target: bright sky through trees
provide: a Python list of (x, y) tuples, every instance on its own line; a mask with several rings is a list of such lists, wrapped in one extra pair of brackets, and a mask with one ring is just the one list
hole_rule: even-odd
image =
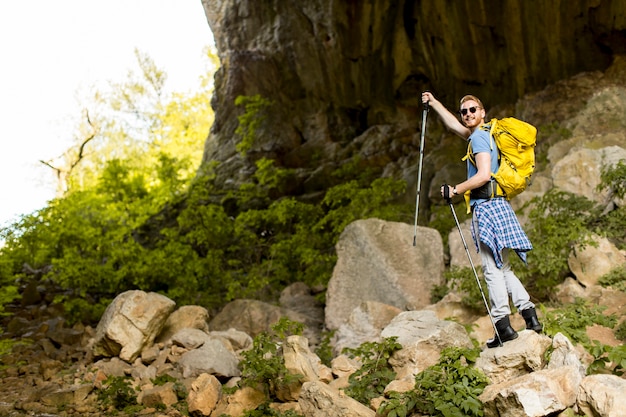
[(168, 75), (166, 90), (185, 92), (197, 86), (207, 67), (203, 49), (214, 42), (200, 0), (31, 0), (31, 1), (0, 1), (0, 227), (19, 215), (41, 208), (54, 196), (53, 172), (38, 161), (58, 157), (72, 142), (73, 132), (81, 110), (77, 100), (77, 92), (110, 81), (123, 81), (129, 69), (136, 70), (135, 48), (148, 54)]

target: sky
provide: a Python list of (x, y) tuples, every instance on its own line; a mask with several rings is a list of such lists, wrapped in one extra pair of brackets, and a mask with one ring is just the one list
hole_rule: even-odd
[(208, 70), (203, 50), (214, 41), (200, 0), (14, 0), (0, 2), (0, 226), (6, 226), (23, 214), (27, 214), (44, 207), (54, 196), (54, 173), (39, 161), (49, 161), (61, 155), (72, 143), (74, 129), (81, 110), (77, 97), (92, 86), (112, 81), (123, 82), (129, 70), (137, 70), (134, 48), (149, 55), (158, 67), (167, 72), (166, 90), (186, 93), (199, 84), (200, 76)]

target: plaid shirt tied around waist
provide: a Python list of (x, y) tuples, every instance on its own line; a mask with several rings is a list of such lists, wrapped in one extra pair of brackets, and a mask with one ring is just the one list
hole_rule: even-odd
[(501, 253), (502, 249), (507, 248), (514, 250), (523, 262), (526, 263), (526, 252), (532, 250), (532, 244), (523, 230), (509, 202), (503, 198), (493, 198), (473, 206), (473, 218), (471, 232), (477, 251), (479, 251), (479, 241), (483, 243), (489, 247), (494, 255), (494, 259), (498, 268), (502, 268), (503, 264)]

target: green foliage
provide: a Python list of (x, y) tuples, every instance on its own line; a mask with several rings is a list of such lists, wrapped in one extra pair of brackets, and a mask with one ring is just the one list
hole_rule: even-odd
[(8, 284), (6, 285), (0, 286), (0, 316), (6, 315), (4, 306), (16, 300), (22, 298), (18, 291), (18, 287), (14, 285)]
[(112, 406), (118, 410), (127, 410), (137, 405), (137, 390), (133, 387), (129, 378), (125, 377), (119, 377), (109, 376), (104, 382), (102, 387), (98, 393), (98, 400), (105, 406)]
[(331, 341), (335, 333), (335, 330), (328, 331), (322, 332), (322, 338), (318, 346), (315, 350), (316, 355), (318, 356), (323, 364), (330, 367), (333, 356)]
[[(304, 417), (300, 414), (299, 414), (292, 410), (287, 410), (283, 412), (277, 410), (270, 407), (269, 403), (264, 403), (258, 407), (254, 410), (245, 411), (242, 417)], [(224, 417), (230, 417), (229, 415)]]
[(238, 96), (235, 100), (235, 105), (240, 106), (244, 106), (245, 110), (243, 114), (238, 116), (239, 125), (234, 132), (242, 137), (241, 142), (236, 147), (237, 151), (244, 155), (252, 148), (259, 128), (266, 119), (273, 102), (257, 94), (253, 96)]
[[(440, 234), (442, 238), (444, 248), (447, 248), (449, 243), (449, 235), (451, 232), (458, 233), (457, 227), (449, 205), (445, 205), (441, 206), (434, 206), (431, 210), (431, 217), (428, 226), (437, 230)], [(460, 223), (464, 222), (469, 216), (466, 212), (465, 203), (463, 202), (456, 205), (455, 212)]]
[(617, 375), (623, 377), (626, 373), (626, 345), (619, 345), (614, 347), (613, 347), (607, 352), (608, 356), (607, 357), (609, 362), (613, 364), (612, 372)]
[(596, 324), (613, 329), (618, 321), (615, 314), (608, 315), (604, 314), (605, 306), (597, 305), (578, 297), (574, 302), (556, 310), (549, 311), (542, 305), (544, 333), (551, 337), (560, 332), (573, 342), (580, 345), (593, 356), (594, 360), (587, 369), (588, 374), (601, 373), (612, 373), (622, 376), (626, 371), (626, 348), (622, 345), (612, 347), (604, 345), (596, 340), (590, 340), (585, 329)]
[(615, 337), (620, 340), (624, 342), (626, 342), (626, 320), (623, 320), (615, 329)]
[(446, 284), (442, 284), (440, 285), (436, 285), (431, 289), (431, 293), (430, 300), (431, 304), (434, 304), (440, 301), (447, 295), (450, 290), (448, 286)]
[(329, 228), (337, 235), (341, 233), (346, 226), (356, 220), (369, 217), (374, 217), (386, 220), (396, 220), (401, 214), (402, 207), (388, 204), (389, 202), (406, 191), (406, 182), (386, 178), (377, 178), (371, 184), (365, 185), (355, 180), (330, 188), (322, 201), (330, 210), (319, 226), (323, 228)]
[(241, 385), (249, 386), (265, 393), (268, 399), (275, 399), (274, 393), (283, 386), (287, 386), (300, 380), (301, 376), (289, 373), (285, 366), (281, 348), (289, 335), (300, 335), (303, 329), (303, 325), (283, 317), (272, 327), (272, 332), (263, 332), (253, 338), (253, 347), (249, 350), (242, 352), (243, 359), (240, 363), (242, 380)]
[[(33, 340), (26, 338), (17, 339), (0, 338), (0, 360), (2, 356), (3, 356), (12, 352), (13, 348), (17, 346), (24, 346), (33, 344)], [(3, 335), (3, 331), (0, 327), (0, 337)], [(1, 370), (4, 366), (3, 364), (0, 368)], [(1, 359), (0, 363), (2, 363)]]
[(384, 389), (389, 383), (395, 379), (396, 375), (389, 361), (394, 352), (403, 348), (397, 341), (397, 337), (384, 338), (381, 343), (373, 342), (366, 342), (362, 344), (357, 348), (347, 348), (343, 350), (345, 354), (360, 361), (361, 367), (355, 372), (349, 376), (349, 385), (345, 390), (346, 394), (363, 404), (369, 406), (372, 399), (383, 395)]
[(601, 182), (597, 187), (597, 191), (608, 189), (611, 194), (620, 199), (626, 195), (626, 162), (621, 159), (618, 163), (612, 166), (604, 166), (601, 171)]
[(183, 383), (178, 380), (178, 379), (167, 374), (162, 374), (164, 375), (160, 375), (150, 381), (156, 386), (162, 386), (168, 383), (173, 383), (175, 387), (173, 387), (178, 399), (186, 399), (188, 394), (187, 389)]
[(587, 327), (597, 324), (611, 329), (615, 327), (618, 318), (613, 314), (607, 316), (603, 313), (606, 307), (594, 304), (579, 298), (575, 302), (549, 312), (542, 304), (544, 333), (552, 337), (557, 333), (561, 333), (573, 342), (582, 345), (595, 359), (586, 371), (590, 374), (612, 372), (617, 375), (623, 375), (626, 370), (626, 350), (623, 345), (612, 347), (606, 346), (597, 341), (590, 340), (586, 332)]
[(64, 316), (67, 322), (67, 324), (71, 326), (77, 323), (96, 323), (100, 318), (112, 300), (108, 298), (102, 298), (97, 301), (93, 300), (91, 297), (87, 298), (64, 295), (57, 295), (54, 299), (54, 303), (63, 305), (64, 309)]
[(540, 307), (543, 313), (543, 318), (542, 323), (544, 326), (543, 330), (545, 334), (552, 337), (558, 333), (562, 333), (564, 335), (574, 343), (580, 343), (587, 348), (592, 344), (586, 333), (586, 327), (598, 324), (606, 327), (613, 328), (616, 323), (616, 319), (615, 315), (608, 315), (602, 314), (606, 307), (598, 305), (594, 305), (584, 299), (578, 298), (573, 302), (557, 309), (549, 311), (542, 304)]
[(604, 275), (599, 278), (598, 283), (599, 284), (605, 287), (611, 287), (617, 290), (626, 292), (626, 266), (620, 265), (612, 270), (608, 273)]
[(542, 125), (538, 127), (538, 136), (541, 140), (538, 141), (536, 152), (536, 172), (544, 169), (549, 164), (548, 155), (548, 149), (554, 144), (563, 140), (569, 139), (573, 136), (573, 132), (570, 129), (563, 127), (563, 125), (557, 122), (553, 122), (551, 123)]
[(529, 226), (526, 231), (533, 245), (533, 249), (528, 255), (528, 268), (519, 268), (516, 272), (519, 277), (527, 282), (539, 298), (544, 299), (551, 295), (551, 291), (565, 278), (569, 271), (567, 260), (572, 249), (577, 245), (592, 244), (588, 223), (594, 207), (593, 202), (583, 197), (577, 196), (571, 193), (553, 189), (540, 198), (533, 199), (534, 206), (529, 215)]
[[(444, 272), (444, 278), (449, 288), (462, 294), (461, 303), (465, 306), (478, 311), (484, 310), (484, 304), (481, 292), (476, 281), (476, 277), (470, 267), (452, 267)], [(479, 277), (483, 291), (487, 300), (489, 300), (488, 289), (483, 277), (479, 273)], [(481, 270), (482, 266), (475, 266), (478, 272)]]
[(394, 392), (388, 393), (388, 399), (377, 409), (377, 415), (389, 417), (403, 417), (418, 413), (433, 416), (455, 417), (474, 416), (483, 416), (483, 406), (478, 398), (488, 384), (488, 378), (474, 365), (480, 353), (480, 348), (471, 349), (452, 347), (443, 349), (439, 362), (416, 375), (414, 390), (403, 393)]
[[(622, 206), (618, 206), (607, 212), (603, 212), (596, 217), (593, 222), (593, 228), (594, 232), (600, 235), (605, 236), (609, 239), (619, 248), (623, 250), (626, 249), (626, 234), (623, 233), (626, 228), (626, 207)], [(603, 167), (601, 175), (601, 183), (597, 186), (597, 191), (608, 190), (609, 194), (611, 198), (624, 198), (626, 191), (626, 162), (620, 160), (616, 165)]]
[(611, 347), (594, 340), (592, 345), (587, 349), (595, 359), (589, 366), (587, 370), (587, 374), (610, 373), (620, 376), (626, 375), (626, 345), (620, 345)]
[[(138, 52), (139, 76), (132, 74), (126, 82), (113, 84), (111, 91), (98, 91), (88, 118), (84, 120), (91, 136), (79, 135), (80, 142), (67, 153), (63, 172), (67, 172), (67, 191), (64, 196), (53, 200), (43, 209), (22, 217), (18, 222), (0, 231), (6, 244), (0, 249), (0, 280), (7, 302), (16, 279), (33, 278), (24, 272), (23, 265), (42, 272), (40, 277), (59, 287), (64, 295), (56, 300), (65, 304), (68, 320), (92, 323), (97, 320), (105, 305), (119, 293), (131, 289), (160, 292), (180, 304), (199, 304), (214, 309), (239, 296), (273, 301), (284, 287), (294, 282), (303, 282), (310, 286), (326, 285), (336, 260), (334, 245), (345, 226), (356, 219), (374, 217), (396, 221), (407, 213), (406, 208), (393, 204), (405, 190), (405, 182), (378, 178), (355, 158), (331, 176), (342, 183), (327, 190), (321, 202), (306, 202), (283, 196), (294, 175), (293, 171), (276, 166), (275, 161), (263, 158), (256, 161), (256, 170), (250, 182), (226, 194), (215, 186), (214, 164), (206, 163), (200, 175), (195, 176), (212, 116), (207, 98), (212, 88), (208, 77), (193, 95), (164, 94), (165, 74), (146, 56)], [(237, 104), (247, 108), (238, 126), (244, 147), (251, 146), (254, 136), (272, 110), (271, 103), (261, 97), (239, 97)]]

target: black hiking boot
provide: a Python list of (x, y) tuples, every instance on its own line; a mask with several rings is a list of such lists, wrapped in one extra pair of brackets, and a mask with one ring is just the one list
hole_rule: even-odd
[(542, 333), (542, 325), (538, 320), (535, 308), (533, 307), (524, 310), (520, 312), (525, 321), (526, 325), (526, 329), (533, 330), (538, 333)]
[[(487, 348), (493, 348), (497, 347), (502, 346), (500, 342), (504, 343), (505, 342), (516, 339), (518, 336), (517, 332), (511, 327), (509, 317), (507, 316), (498, 321), (495, 325), (497, 332), (492, 339), (490, 339), (486, 342)], [(498, 340), (498, 335), (500, 336)]]

